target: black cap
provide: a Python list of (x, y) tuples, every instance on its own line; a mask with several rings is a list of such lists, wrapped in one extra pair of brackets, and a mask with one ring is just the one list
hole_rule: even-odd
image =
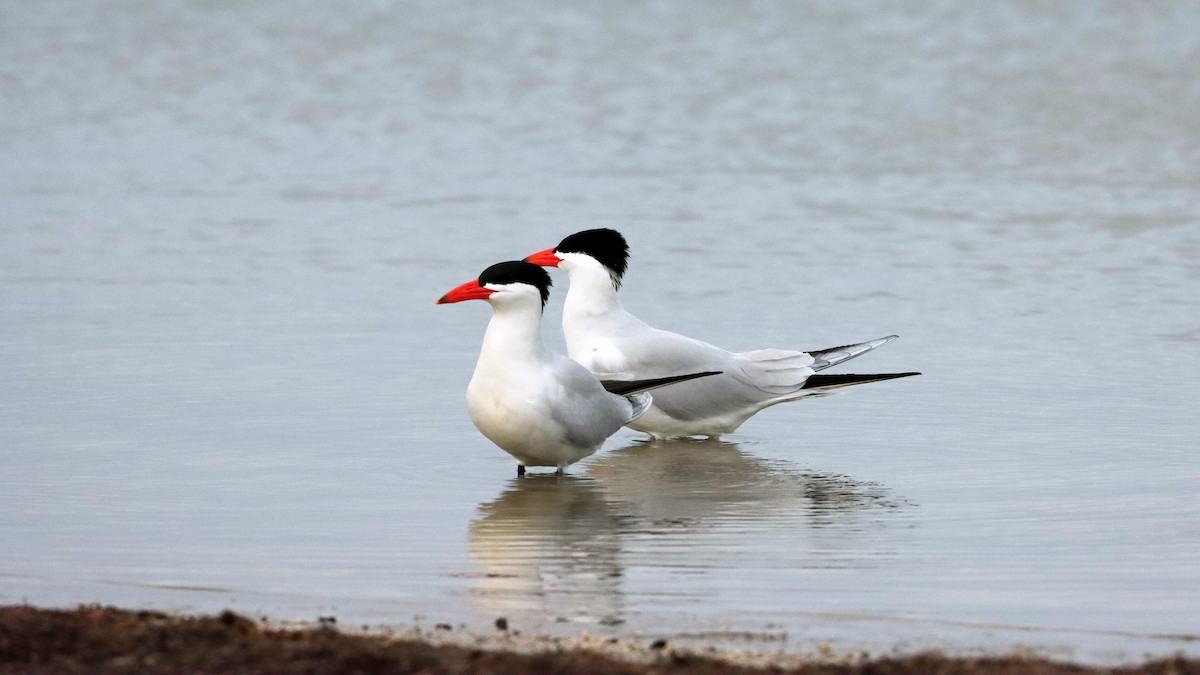
[(499, 285), (517, 283), (523, 283), (536, 287), (540, 291), (543, 308), (548, 300), (549, 292), (552, 282), (549, 274), (541, 266), (522, 261), (508, 261), (495, 264), (487, 268), (479, 275), (478, 280), (480, 286), (491, 284)]
[(580, 231), (563, 239), (554, 250), (558, 253), (580, 253), (591, 256), (607, 268), (612, 276), (615, 285), (619, 286), (627, 267), (629, 252), (629, 247), (624, 237), (617, 231), (605, 228)]

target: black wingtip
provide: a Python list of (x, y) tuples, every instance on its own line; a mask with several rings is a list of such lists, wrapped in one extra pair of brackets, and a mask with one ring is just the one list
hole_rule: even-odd
[(611, 393), (626, 396), (689, 380), (721, 374), (722, 371), (707, 371), (680, 375), (640, 380), (624, 381), (601, 380), (602, 386)]
[(802, 389), (811, 389), (841, 387), (872, 382), (882, 381), (920, 375), (920, 372), (905, 372), (901, 373), (873, 374), (818, 374), (810, 376), (806, 381)]

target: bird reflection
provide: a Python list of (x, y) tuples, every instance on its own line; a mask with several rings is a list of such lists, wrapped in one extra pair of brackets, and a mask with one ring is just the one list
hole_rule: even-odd
[(873, 565), (890, 549), (889, 526), (902, 505), (886, 488), (845, 476), (801, 471), (790, 462), (764, 459), (745, 452), (735, 443), (717, 440), (638, 441), (589, 461), (584, 476), (535, 475), (511, 480), (497, 499), (479, 506), (479, 515), (469, 529), (468, 553), (485, 571), (471, 594), (476, 607), (492, 615), (519, 616), (527, 620), (615, 625), (622, 622), (624, 569), (637, 567), (738, 569), (751, 554), (756, 565), (794, 568)]
[(742, 451), (737, 443), (713, 439), (688, 439), (668, 441), (639, 441), (596, 459), (588, 465), (588, 475), (601, 479), (611, 499), (638, 505), (637, 511), (651, 523), (729, 524), (733, 522), (797, 521), (798, 525), (814, 528), (831, 526), (860, 527), (865, 514), (898, 505), (885, 488), (843, 475), (800, 471), (790, 462), (764, 459)]
[(533, 474), (510, 481), (506, 489), (494, 500), (479, 506), (479, 517), (469, 526), (468, 554), (484, 568), (484, 578), (473, 587), (472, 602), (483, 612), (494, 615), (519, 615), (528, 619), (561, 622), (615, 624), (620, 622), (620, 536), (625, 526), (624, 520), (610, 508), (601, 485), (594, 478)]

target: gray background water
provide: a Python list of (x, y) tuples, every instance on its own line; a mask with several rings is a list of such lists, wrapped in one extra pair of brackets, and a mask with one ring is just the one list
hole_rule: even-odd
[[(483, 630), (500, 614), (525, 632), (685, 633), (729, 641), (745, 630), (790, 649), (825, 641), (846, 649), (1037, 645), (1085, 659), (1198, 650), (1200, 590), (1200, 420), (1200, 11), (1194, 3), (720, 3), (467, 3), (111, 2), (51, 1), (0, 4), (0, 603), (106, 603), (202, 611), (230, 608), (291, 619), (327, 614), (365, 623), (458, 622)], [(903, 338), (843, 371), (923, 370), (924, 376), (769, 410), (720, 443), (646, 444), (625, 430), (566, 478), (513, 479), (513, 461), (472, 429), (462, 400), (488, 313), (483, 302), (435, 308), (433, 299), (495, 261), (520, 257), (594, 225), (620, 228), (634, 247), (625, 305), (648, 321), (732, 348), (820, 348), (897, 332)], [(564, 277), (558, 276), (544, 332), (554, 346)]]

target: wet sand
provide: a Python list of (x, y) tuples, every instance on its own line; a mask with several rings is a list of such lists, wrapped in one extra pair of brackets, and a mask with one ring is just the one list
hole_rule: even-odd
[(429, 631), (350, 631), (329, 618), (312, 625), (292, 626), (261, 622), (227, 611), (218, 616), (187, 616), (86, 605), (68, 611), (22, 606), (0, 606), (0, 673), (486, 673), (804, 673), (808, 674), (1003, 673), (1057, 674), (1061, 673), (1200, 674), (1200, 659), (1172, 658), (1116, 667), (1083, 666), (1026, 655), (968, 658), (929, 653), (905, 656), (864, 658), (834, 655), (805, 657), (681, 649), (663, 641), (641, 644), (585, 636), (567, 640), (526, 638), (500, 624), (494, 634), (474, 634), (441, 624)]

